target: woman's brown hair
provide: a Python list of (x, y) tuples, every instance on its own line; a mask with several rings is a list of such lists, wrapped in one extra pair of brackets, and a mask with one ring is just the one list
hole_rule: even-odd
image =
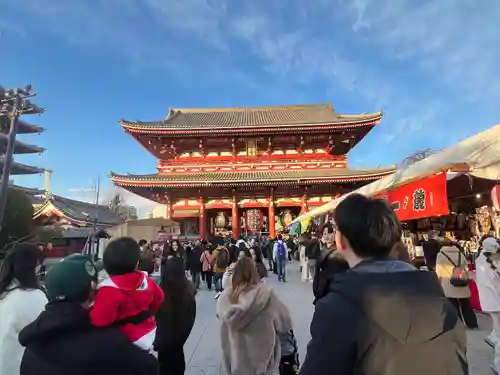
[(239, 297), (247, 288), (256, 285), (260, 282), (260, 278), (254, 261), (250, 258), (245, 257), (237, 261), (234, 268), (232, 278), (232, 289), (230, 295), (230, 301), (234, 304), (238, 303)]

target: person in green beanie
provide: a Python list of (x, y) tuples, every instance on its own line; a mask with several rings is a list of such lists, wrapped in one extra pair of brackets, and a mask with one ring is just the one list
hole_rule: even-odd
[(157, 359), (150, 354), (138, 348), (119, 332), (116, 326), (105, 328), (96, 328), (91, 325), (88, 312), (96, 292), (98, 280), (98, 269), (86, 256), (76, 254), (67, 257), (50, 268), (45, 281), (49, 302), (45, 309), (33, 323), (25, 327), (19, 334), (19, 341), (26, 349), (21, 364), (20, 375), (38, 375), (42, 374), (59, 375), (155, 375), (159, 372)]

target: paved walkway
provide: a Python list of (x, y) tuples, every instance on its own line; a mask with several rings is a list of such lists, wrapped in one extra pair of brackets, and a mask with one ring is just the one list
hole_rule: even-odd
[[(187, 366), (186, 375), (220, 375), (224, 373), (221, 367), (221, 355), (219, 335), (219, 324), (215, 314), (216, 301), (213, 299), (214, 291), (201, 290), (197, 297), (197, 304), (198, 308), (195, 326), (185, 347), (185, 353)], [(306, 347), (309, 340), (309, 327), (313, 312), (311, 284), (300, 282), (298, 267), (294, 265), (288, 269), (288, 281), (285, 285), (275, 281), (274, 286), (279, 296), (290, 309), (293, 319), (302, 362), (306, 351)], [(480, 314), (479, 319), (481, 330), (468, 332), (469, 348), (468, 354), (470, 369), (470, 375), (488, 375), (493, 374), (489, 367), (493, 358), (493, 350), (484, 342), (484, 338), (489, 332), (491, 325), (488, 317)]]

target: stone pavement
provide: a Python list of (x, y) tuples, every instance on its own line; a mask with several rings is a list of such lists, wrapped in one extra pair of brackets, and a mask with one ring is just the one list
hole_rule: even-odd
[[(202, 289), (197, 295), (197, 316), (194, 328), (185, 346), (185, 352), (187, 368), (186, 375), (220, 375), (224, 373), (221, 367), (221, 355), (219, 333), (219, 324), (215, 312), (216, 302), (213, 298), (215, 293)], [(302, 282), (299, 277), (298, 266), (295, 264), (288, 268), (288, 282), (284, 284), (275, 281), (273, 285), (282, 301), (289, 307), (294, 323), (294, 328), (298, 341), (301, 361), (303, 361), (309, 339), (309, 327), (313, 312), (311, 284)], [(489, 369), (493, 358), (493, 351), (484, 341), (484, 337), (489, 333), (491, 326), (490, 319), (482, 314), (478, 314), (481, 330), (468, 332), (469, 347), (468, 351), (470, 375), (489, 375), (494, 373)]]

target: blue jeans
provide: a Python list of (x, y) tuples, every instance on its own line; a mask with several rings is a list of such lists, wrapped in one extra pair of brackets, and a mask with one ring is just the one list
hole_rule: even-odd
[(216, 292), (222, 292), (223, 288), (222, 287), (222, 283), (223, 273), (221, 272), (217, 272), (215, 273), (214, 274), (214, 280), (215, 288)]
[(286, 281), (286, 267), (287, 259), (281, 260), (282, 259), (277, 259), (276, 263), (277, 269), (278, 279), (283, 282)]

